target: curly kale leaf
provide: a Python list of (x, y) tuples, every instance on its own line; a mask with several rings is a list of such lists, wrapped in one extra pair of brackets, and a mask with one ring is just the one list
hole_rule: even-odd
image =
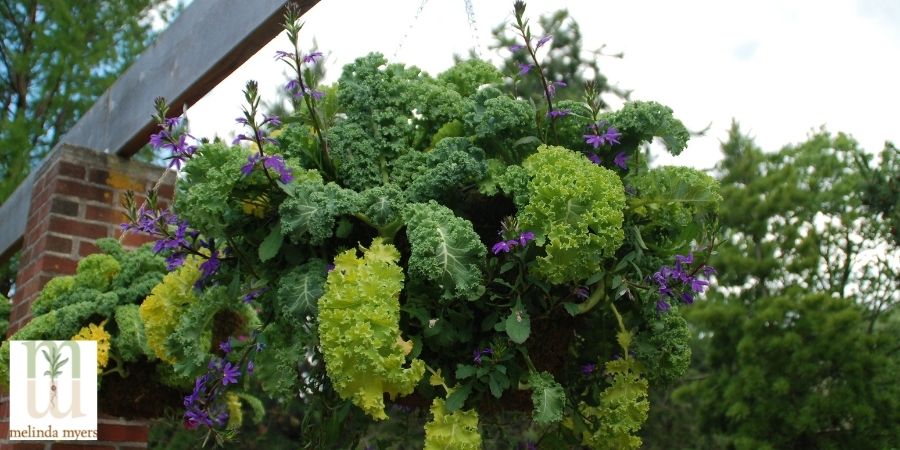
[(492, 63), (478, 59), (470, 59), (458, 62), (456, 64), (437, 76), (438, 80), (446, 83), (463, 97), (468, 97), (474, 94), (482, 85), (502, 85), (503, 75)]
[(240, 207), (234, 204), (232, 193), (241, 180), (241, 169), (247, 162), (248, 154), (246, 150), (228, 147), (221, 143), (202, 145), (193, 158), (188, 161), (183, 170), (186, 176), (178, 180), (178, 193), (175, 198), (175, 208), (181, 218), (187, 220), (193, 227), (211, 235), (224, 235), (226, 226), (233, 221), (233, 217), (242, 215)]
[(342, 185), (355, 190), (361, 190), (380, 185), (385, 181), (383, 173), (386, 159), (379, 148), (379, 144), (369, 131), (365, 129), (357, 123), (347, 121), (343, 121), (328, 130), (327, 137), (331, 156), (335, 163), (337, 179)]
[(47, 282), (39, 295), (34, 301), (31, 306), (32, 315), (36, 316), (44, 314), (66, 303), (67, 297), (75, 288), (75, 276), (60, 276), (54, 278)]
[(320, 245), (334, 235), (334, 229), (340, 216), (351, 214), (359, 210), (359, 194), (352, 190), (343, 188), (334, 183), (323, 184), (319, 181), (308, 181), (291, 185), (288, 191), (288, 196), (280, 206), (282, 224), (281, 233), (296, 243), (308, 243), (314, 245)]
[(139, 305), (131, 304), (120, 306), (116, 308), (114, 314), (115, 322), (118, 332), (113, 336), (112, 345), (124, 362), (134, 362), (146, 355), (153, 355), (153, 351), (148, 347), (143, 323), (140, 316), (140, 310)]
[(686, 320), (673, 310), (666, 314), (661, 314), (650, 320), (648, 329), (637, 334), (635, 344), (635, 351), (637, 359), (645, 366), (649, 381), (656, 383), (667, 384), (679, 379), (686, 373), (691, 361), (691, 349), (690, 345), (691, 333)]
[(641, 375), (635, 364), (634, 359), (619, 359), (608, 362), (605, 367), (607, 376), (611, 377), (611, 383), (600, 395), (600, 403), (597, 407), (581, 405), (583, 416), (594, 418), (599, 424), (592, 432), (583, 434), (583, 443), (592, 449), (601, 450), (639, 449), (642, 444), (641, 438), (636, 435), (647, 418), (649, 409), (648, 390), (648, 382)]
[[(668, 166), (650, 170), (633, 178), (632, 182), (638, 194), (629, 198), (630, 209), (641, 221), (642, 232), (649, 237), (656, 233), (661, 239), (674, 238), (684, 232), (696, 231), (695, 225), (709, 225), (715, 222), (722, 199), (717, 181), (710, 176), (697, 170), (685, 167)], [(682, 240), (688, 241), (697, 236), (685, 236)]]
[(388, 393), (391, 397), (410, 394), (424, 374), (425, 366), (421, 360), (413, 360), (409, 367), (404, 367), (408, 350), (401, 336), (399, 327), (400, 313), (399, 295), (403, 285), (403, 270), (397, 263), (401, 254), (391, 245), (382, 243), (377, 237), (359, 259), (355, 250), (344, 251), (335, 258), (335, 268), (328, 275), (325, 293), (319, 300), (318, 316), (320, 343), (324, 356), (326, 370), (338, 394), (344, 399), (348, 399), (378, 421), (385, 419), (383, 394)]
[(478, 413), (474, 410), (464, 411), (460, 409), (450, 413), (447, 408), (443, 399), (435, 398), (430, 409), (433, 419), (425, 425), (426, 436), (424, 450), (480, 450), (482, 446), (482, 439), (478, 429)]
[(557, 135), (559, 139), (558, 145), (575, 150), (581, 150), (591, 148), (586, 144), (583, 136), (587, 133), (588, 127), (592, 122), (592, 118), (590, 109), (582, 103), (569, 100), (562, 100), (554, 104), (555, 109), (570, 111), (567, 115), (560, 117), (556, 120), (556, 125)]
[(287, 322), (305, 320), (306, 316), (315, 314), (318, 300), (323, 294), (326, 277), (326, 265), (321, 259), (314, 259), (293, 269), (279, 279), (277, 287), (277, 300), (281, 313)]
[(121, 266), (117, 260), (111, 256), (103, 254), (91, 254), (79, 261), (76, 271), (75, 280), (76, 285), (83, 288), (95, 289), (101, 291), (107, 291), (114, 277), (119, 273)]
[(300, 380), (297, 373), (298, 368), (307, 360), (308, 356), (307, 350), (309, 346), (306, 341), (308, 336), (296, 322), (292, 323), (285, 320), (278, 319), (266, 325), (261, 334), (260, 340), (266, 343), (266, 348), (255, 357), (256, 368), (254, 375), (259, 379), (263, 390), (274, 398), (291, 398), (298, 393)]
[[(381, 231), (393, 227), (399, 226), (402, 221), (402, 212), (406, 204), (406, 200), (402, 191), (393, 183), (387, 184), (366, 190), (360, 193), (360, 199), (361, 211), (369, 223)], [(420, 152), (411, 152), (408, 154), (417, 154)], [(383, 235), (390, 235), (386, 231)]]
[(632, 101), (627, 103), (618, 111), (603, 114), (600, 118), (616, 128), (623, 134), (620, 147), (626, 149), (635, 149), (642, 143), (651, 141), (655, 137), (661, 138), (667, 149), (673, 155), (679, 155), (686, 147), (690, 134), (680, 120), (674, 118), (671, 108), (652, 101)]
[(159, 359), (171, 364), (176, 362), (176, 358), (168, 349), (165, 344), (167, 339), (174, 331), (188, 306), (199, 301), (193, 286), (200, 275), (199, 269), (200, 259), (195, 257), (187, 259), (181, 268), (167, 274), (140, 306), (140, 315), (144, 325), (148, 345)]
[(474, 184), (486, 175), (486, 165), (484, 159), (484, 152), (479, 148), (472, 146), (468, 138), (455, 137), (442, 139), (431, 152), (426, 153), (425, 164), (418, 175), (412, 181), (406, 191), (406, 195), (411, 202), (422, 202), (443, 197), (445, 193), (458, 191), (467, 184)]
[(535, 147), (529, 144), (517, 146), (517, 142), (524, 136), (536, 134), (529, 131), (534, 129), (535, 108), (529, 103), (522, 100), (517, 100), (503, 94), (496, 88), (488, 87), (478, 91), (467, 101), (464, 116), (464, 124), (469, 135), (474, 135), (476, 139), (476, 144), (483, 148), (488, 156), (492, 158), (497, 157), (508, 163), (518, 163), (521, 155), (530, 153)]
[(428, 203), (410, 204), (406, 213), (407, 233), (411, 247), (411, 253), (408, 265), (410, 277), (424, 284), (435, 284), (442, 290), (441, 297), (444, 301), (463, 297), (470, 300), (478, 299), (484, 292), (483, 275), (481, 269), (487, 251), (468, 220), (455, 216), (452, 210), (433, 201)]
[(535, 269), (538, 275), (555, 284), (584, 280), (596, 272), (601, 260), (614, 254), (624, 240), (622, 225), (624, 220), (625, 194), (621, 181), (615, 173), (592, 163), (585, 157), (562, 147), (541, 146), (536, 154), (529, 157), (523, 164), (530, 179), (528, 186), (528, 202), (518, 215), (521, 227), (536, 234), (536, 243), (544, 247), (546, 255), (538, 258)]
[(533, 371), (529, 377), (528, 382), (532, 389), (533, 415), (534, 422), (543, 425), (547, 425), (558, 422), (562, 420), (566, 399), (565, 392), (561, 385), (556, 381), (550, 373), (546, 372), (537, 373)]

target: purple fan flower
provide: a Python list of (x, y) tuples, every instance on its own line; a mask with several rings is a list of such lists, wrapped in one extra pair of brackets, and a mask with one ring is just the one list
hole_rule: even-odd
[(581, 370), (584, 375), (589, 375), (595, 372), (598, 366), (594, 363), (589, 363), (582, 366)]
[(249, 176), (252, 172), (256, 164), (260, 160), (260, 156), (257, 152), (248, 156), (248, 163), (241, 167), (241, 172), (243, 176)]
[(181, 121), (181, 116), (175, 116), (177, 117), (166, 118), (164, 122), (165, 126), (168, 128), (174, 128), (178, 127)]
[(627, 170), (627, 167), (628, 157), (625, 152), (619, 152), (614, 159), (614, 164), (624, 170)]
[(529, 73), (530, 71), (534, 66), (534, 64), (519, 64), (520, 69), (518, 73), (519, 77)]
[(229, 362), (226, 362), (222, 369), (222, 384), (224, 385), (233, 384), (237, 383), (237, 379), (240, 375), (240, 371), (237, 366), (233, 365)]
[(688, 265), (693, 264), (693, 255), (690, 251), (687, 256), (681, 255), (675, 255), (675, 266), (678, 271), (682, 270), (682, 264)]
[(291, 169), (286, 166), (283, 159), (280, 155), (274, 155), (270, 156), (266, 156), (263, 161), (264, 167), (271, 169), (279, 173), (281, 182), (285, 184), (291, 182), (294, 178)]
[(236, 145), (245, 140), (251, 140), (251, 138), (243, 134), (238, 134), (232, 142), (232, 145)]
[(716, 273), (716, 269), (711, 266), (705, 265), (704, 265), (702, 269), (704, 276), (708, 278), (712, 275)]
[(275, 59), (278, 60), (289, 60), (294, 58), (294, 53), (279, 50), (275, 52)]
[(163, 130), (158, 133), (151, 134), (149, 141), (149, 143), (154, 149), (158, 149), (168, 142), (168, 138), (169, 140), (169, 135), (167, 131)]
[(681, 297), (682, 301), (686, 304), (692, 304), (694, 300), (694, 297), (692, 293), (688, 292), (682, 292)]
[(583, 300), (588, 298), (590, 294), (588, 289), (585, 287), (578, 287), (574, 292), (575, 296)]
[(615, 127), (609, 127), (604, 135), (604, 139), (607, 143), (612, 144), (620, 144), (619, 140), (622, 135)]
[(668, 302), (667, 302), (663, 299), (659, 299), (661, 300), (658, 300), (656, 305), (657, 309), (658, 312), (665, 313), (669, 311), (671, 307)]
[(524, 47), (524, 45), (520, 44), (512, 44), (514, 45), (510, 45), (508, 48), (510, 52), (515, 53), (523, 49)]
[(708, 281), (698, 279), (692, 277), (690, 282), (690, 286), (691, 290), (698, 293), (702, 293), (708, 285)]
[(311, 53), (304, 56), (303, 59), (304, 63), (308, 64), (312, 64), (314, 63), (324, 55), (319, 51), (316, 51)]
[(516, 245), (516, 241), (511, 240), (509, 241), (501, 241), (495, 244), (492, 248), (493, 254), (497, 255), (502, 252), (507, 253), (511, 251)]
[(219, 345), (219, 349), (225, 353), (230, 353), (232, 350), (232, 346), (230, 340), (222, 341)]
[(526, 246), (528, 242), (534, 240), (536, 235), (532, 232), (530, 231), (526, 231), (519, 235), (518, 242), (521, 246)]
[(547, 115), (552, 118), (555, 118), (567, 116), (572, 113), (571, 109), (565, 108), (567, 109), (555, 109), (548, 112)]
[(548, 34), (542, 37), (538, 40), (536, 44), (535, 49), (536, 50), (540, 48), (552, 39), (553, 36)]
[(218, 250), (213, 250), (209, 258), (200, 265), (199, 268), (201, 272), (201, 276), (197, 283), (199, 283), (203, 280), (207, 279), (218, 271), (220, 265), (219, 252)]
[(273, 115), (269, 116), (264, 114), (264, 119), (262, 123), (259, 125), (262, 126), (268, 124), (272, 126), (280, 126), (282, 123), (278, 115)]
[(329, 273), (335, 269), (335, 264), (331, 263), (330, 263), (326, 265), (326, 273)]
[(236, 123), (244, 125), (249, 125), (248, 120), (244, 117), (239, 117), (235, 119)]
[(246, 369), (248, 374), (252, 374), (255, 369), (255, 366), (252, 360), (249, 360), (247, 364), (247, 369)]
[(243, 300), (246, 303), (250, 303), (261, 295), (268, 289), (266, 288), (259, 288), (255, 289), (251, 289), (248, 293), (244, 295)]
[(166, 262), (167, 270), (171, 272), (182, 266), (184, 264), (186, 257), (185, 253), (175, 252), (166, 258)]
[(590, 152), (587, 157), (593, 163), (597, 165), (601, 165), (602, 163), (602, 158), (594, 152)]
[(290, 92), (294, 92), (298, 90), (299, 88), (299, 82), (297, 79), (293, 79), (288, 82), (284, 85), (285, 90), (289, 91)]
[(586, 143), (590, 145), (594, 148), (598, 148), (603, 145), (605, 141), (604, 137), (596, 134), (588, 134), (583, 136)]
[(547, 87), (548, 94), (552, 97), (555, 96), (557, 88), (565, 87), (568, 85), (563, 81), (552, 81)]
[(482, 362), (482, 354), (480, 350), (477, 349), (473, 351), (473, 361), (478, 364), (480, 365)]

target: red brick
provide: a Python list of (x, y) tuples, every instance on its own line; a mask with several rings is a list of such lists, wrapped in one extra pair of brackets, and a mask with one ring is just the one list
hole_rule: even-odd
[(146, 243), (155, 241), (155, 239), (147, 234), (140, 233), (128, 232), (122, 242), (123, 246), (131, 248), (138, 247)]
[(4, 444), (0, 444), (0, 450), (45, 450), (45, 444), (41, 443), (40, 444), (34, 443), (26, 443), (14, 442), (16, 443)]
[(76, 220), (60, 217), (51, 217), (49, 224), (49, 230), (53, 232), (89, 238), (93, 239), (97, 239), (109, 236), (108, 231), (108, 227), (104, 225), (83, 222)]
[(71, 239), (59, 236), (51, 235), (46, 236), (46, 243), (45, 250), (58, 253), (71, 253), (73, 244)]
[(63, 179), (58, 179), (55, 192), (65, 195), (72, 196), (84, 199), (107, 203), (112, 199), (112, 191), (80, 182)]
[(60, 198), (53, 198), (51, 202), (50, 212), (68, 216), (78, 216), (79, 211), (79, 207), (78, 203)]
[(62, 176), (79, 179), (79, 180), (84, 179), (85, 173), (86, 171), (84, 167), (69, 162), (61, 161), (58, 166), (58, 174)]
[(147, 446), (135, 446), (131, 445), (127, 446), (121, 446), (121, 445), (117, 448), (120, 450), (144, 450), (148, 448)]
[(91, 183), (101, 184), (105, 185), (107, 180), (109, 176), (109, 172), (105, 170), (101, 169), (93, 169), (89, 172), (88, 179)]
[(103, 441), (126, 442), (144, 442), (148, 439), (149, 429), (148, 425), (130, 424), (108, 424), (102, 423), (98, 425), (98, 439)]
[(120, 224), (126, 220), (124, 213), (118, 210), (111, 208), (91, 205), (87, 205), (86, 209), (85, 218), (88, 220), (92, 220), (101, 221), (114, 224)]
[(74, 260), (67, 257), (63, 257), (54, 255), (43, 255), (40, 261), (41, 271), (59, 274), (74, 274), (77, 267), (77, 261)]
[(116, 445), (107, 445), (99, 444), (95, 442), (85, 441), (83, 443), (71, 441), (67, 443), (63, 443), (57, 442), (52, 444), (51, 449), (54, 450), (117, 450)]
[(87, 241), (80, 241), (79, 243), (78, 252), (79, 256), (84, 257), (96, 253), (100, 252), (99, 248), (91, 242)]

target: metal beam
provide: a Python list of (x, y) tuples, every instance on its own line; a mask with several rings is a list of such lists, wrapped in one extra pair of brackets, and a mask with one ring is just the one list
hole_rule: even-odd
[[(128, 157), (138, 151), (147, 141), (154, 128), (152, 121), (153, 101), (158, 96), (166, 97), (173, 111), (181, 111), (184, 105), (195, 103), (282, 31), (283, 9), (289, 0), (194, 0), (156, 40), (113, 84), (61, 139), (57, 146), (67, 144)], [(35, 173), (40, 172), (41, 162), (0, 208), (0, 262), (16, 250), (25, 231)], [(304, 12), (316, 5), (320, 0), (292, 0)]]

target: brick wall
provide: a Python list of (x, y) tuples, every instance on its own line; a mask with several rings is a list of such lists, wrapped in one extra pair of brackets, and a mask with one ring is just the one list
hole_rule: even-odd
[[(100, 237), (121, 237), (120, 225), (124, 220), (124, 210), (121, 206), (121, 199), (127, 189), (142, 195), (156, 184), (163, 172), (159, 167), (87, 149), (63, 145), (56, 148), (37, 172), (23, 241), (12, 309), (10, 315), (10, 334), (21, 328), (30, 318), (30, 305), (45, 284), (55, 276), (73, 274), (80, 258), (97, 250), (93, 242)], [(0, 399), (0, 450), (63, 449), (91, 449), (118, 450), (146, 448), (148, 425), (144, 422), (127, 421), (109, 417), (98, 418), (99, 440), (87, 442), (82, 445), (74, 442), (48, 443), (8, 442), (8, 399), (4, 394)], [(174, 176), (170, 171), (159, 189), (160, 199), (166, 202), (174, 196)], [(130, 233), (123, 241), (124, 246), (134, 247), (150, 240), (149, 236)]]

